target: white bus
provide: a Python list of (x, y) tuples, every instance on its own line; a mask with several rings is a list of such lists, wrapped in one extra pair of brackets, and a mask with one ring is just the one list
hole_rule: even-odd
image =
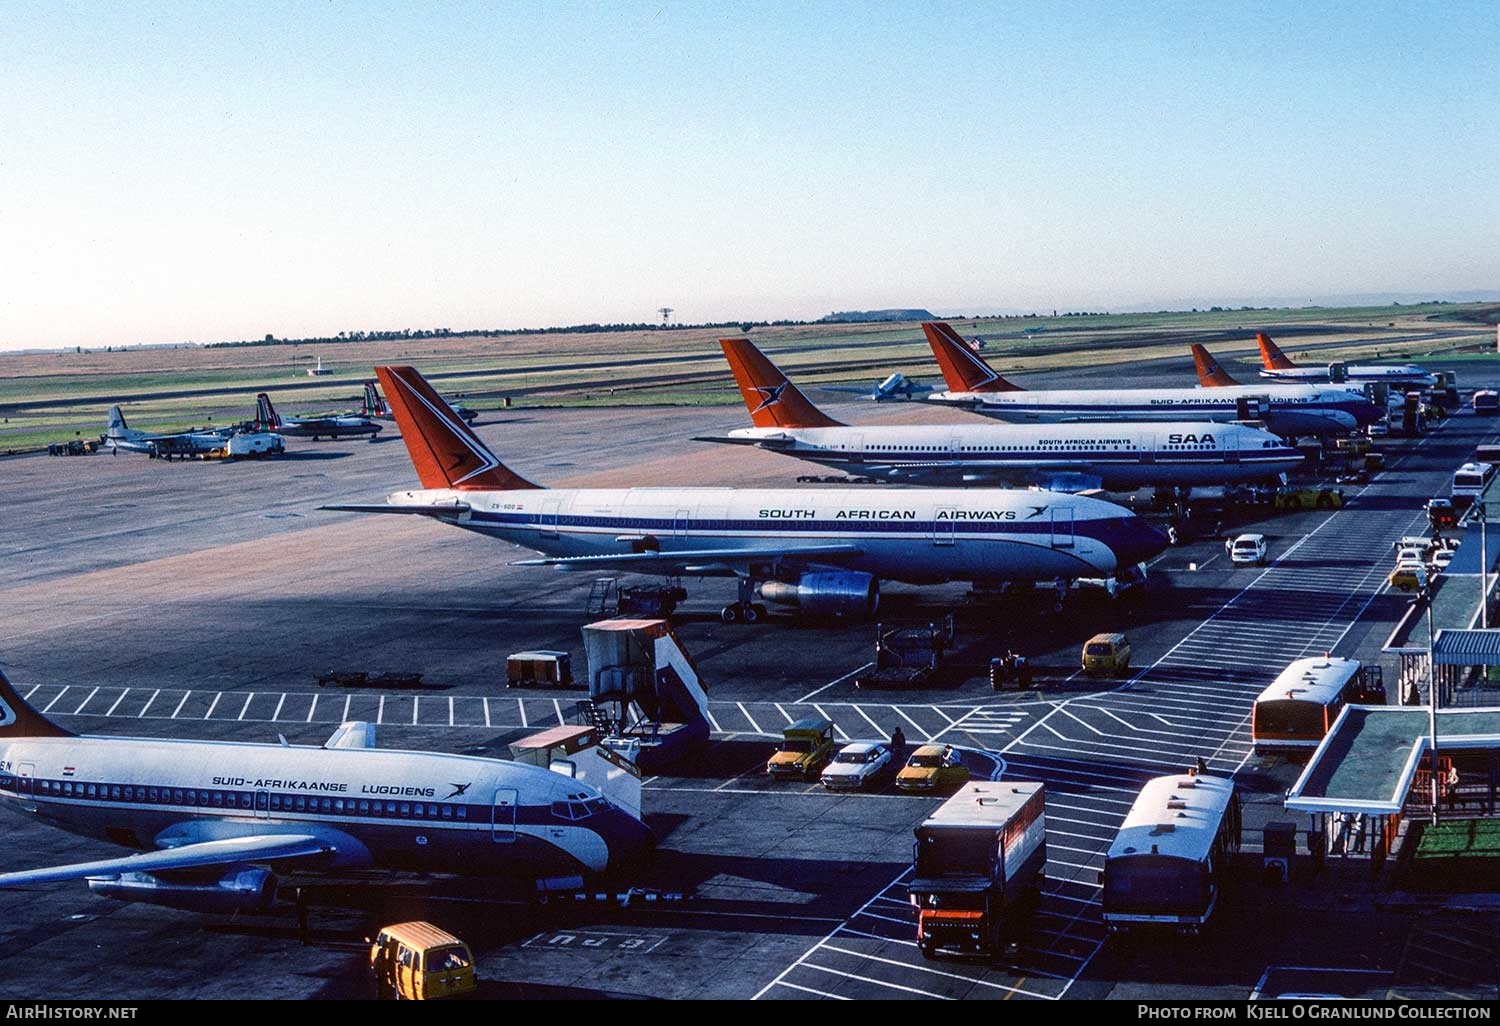
[(1385, 704), (1382, 672), (1378, 665), (1366, 667), (1358, 659), (1324, 656), (1295, 660), (1256, 698), (1252, 713), (1252, 740), (1256, 754), (1299, 752), (1308, 756), (1318, 746), (1346, 703)]
[(1240, 848), (1241, 810), (1232, 779), (1189, 772), (1151, 779), (1140, 792), (1108, 852), (1103, 872), (1102, 919), (1111, 932), (1143, 927), (1171, 928), (1182, 933), (1197, 933), (1214, 912), (1228, 858)]
[(1494, 475), (1496, 468), (1494, 464), (1487, 463), (1467, 462), (1456, 470), (1453, 477), (1451, 494), (1456, 503), (1473, 502), (1481, 496), (1486, 486)]

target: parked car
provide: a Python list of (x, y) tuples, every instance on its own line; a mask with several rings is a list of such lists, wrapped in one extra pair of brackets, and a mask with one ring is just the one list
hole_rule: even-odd
[(1425, 565), (1419, 561), (1408, 560), (1398, 564), (1388, 577), (1388, 585), (1404, 592), (1422, 589), (1426, 587), (1428, 579)]
[(925, 745), (918, 748), (898, 774), (896, 784), (901, 790), (920, 791), (929, 791), (962, 785), (969, 779), (968, 768), (963, 765), (961, 753), (951, 746), (939, 745)]
[(1236, 566), (1253, 564), (1262, 566), (1266, 565), (1268, 557), (1268, 545), (1263, 534), (1243, 534), (1225, 541), (1225, 552), (1231, 563)]
[(855, 742), (842, 748), (825, 768), (821, 778), (824, 786), (831, 790), (849, 789), (854, 790), (864, 788), (885, 773), (890, 766), (892, 758), (891, 749), (884, 743)]
[(1430, 558), (1430, 564), (1433, 574), (1445, 571), (1451, 563), (1455, 554), (1455, 550), (1447, 548), (1440, 548), (1433, 551)]

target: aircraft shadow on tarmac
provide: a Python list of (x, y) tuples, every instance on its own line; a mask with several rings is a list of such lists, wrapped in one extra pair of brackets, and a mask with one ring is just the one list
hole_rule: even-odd
[(352, 454), (345, 452), (311, 451), (300, 450), (296, 451), (288, 451), (274, 457), (278, 462), (311, 462), (332, 460), (344, 458)]

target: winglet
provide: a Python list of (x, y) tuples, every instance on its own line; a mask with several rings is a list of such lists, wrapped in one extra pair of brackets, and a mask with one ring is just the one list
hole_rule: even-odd
[(4, 673), (0, 671), (0, 738), (31, 737), (70, 737), (75, 735), (52, 722), (28, 704), (15, 689)]
[(1200, 343), (1192, 343), (1191, 349), (1197, 371), (1200, 387), (1215, 387), (1234, 386), (1239, 384)]
[(401, 430), (402, 437), (424, 488), (451, 488), (463, 490), (506, 490), (535, 489), (541, 487), (509, 471), (414, 368), (407, 366), (376, 366), (375, 371), (392, 414)]
[(922, 326), (950, 391), (984, 393), (1019, 391), (1023, 389), (1000, 376), (945, 322), (923, 322)]
[(1295, 370), (1296, 366), (1265, 333), (1257, 333), (1256, 337), (1262, 357), (1263, 366), (1268, 370)]
[(728, 338), (719, 340), (755, 427), (809, 428), (843, 426), (817, 408), (750, 340), (743, 338)]

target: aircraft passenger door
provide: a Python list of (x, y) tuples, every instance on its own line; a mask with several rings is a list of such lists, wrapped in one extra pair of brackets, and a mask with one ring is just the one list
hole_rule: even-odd
[(1074, 544), (1074, 511), (1072, 506), (1053, 506), (1051, 511), (1052, 515), (1051, 548), (1072, 548)]
[(540, 519), (541, 526), (540, 537), (547, 538), (556, 538), (558, 534), (558, 527), (560, 504), (560, 500), (548, 500), (543, 503)]
[(688, 509), (679, 509), (674, 513), (673, 524), (673, 536), (679, 538), (686, 538), (691, 521), (691, 511)]
[(26, 811), (35, 811), (35, 767), (33, 763), (18, 763), (16, 770), (17, 780), (17, 792)]
[(492, 840), (496, 843), (514, 843), (516, 836), (516, 817), (518, 801), (518, 791), (513, 788), (497, 788), (493, 799)]
[(1235, 437), (1235, 433), (1231, 431), (1225, 439), (1221, 450), (1224, 461), (1228, 464), (1236, 464), (1240, 462), (1240, 457), (1237, 438)]
[(952, 546), (955, 541), (955, 521), (953, 508), (945, 507), (937, 510), (937, 517), (934, 521), (932, 531), (932, 542), (934, 546)]
[(1139, 456), (1141, 464), (1151, 464), (1155, 462), (1156, 446), (1156, 435), (1154, 431), (1145, 431), (1140, 434), (1139, 438), (1140, 452)]

